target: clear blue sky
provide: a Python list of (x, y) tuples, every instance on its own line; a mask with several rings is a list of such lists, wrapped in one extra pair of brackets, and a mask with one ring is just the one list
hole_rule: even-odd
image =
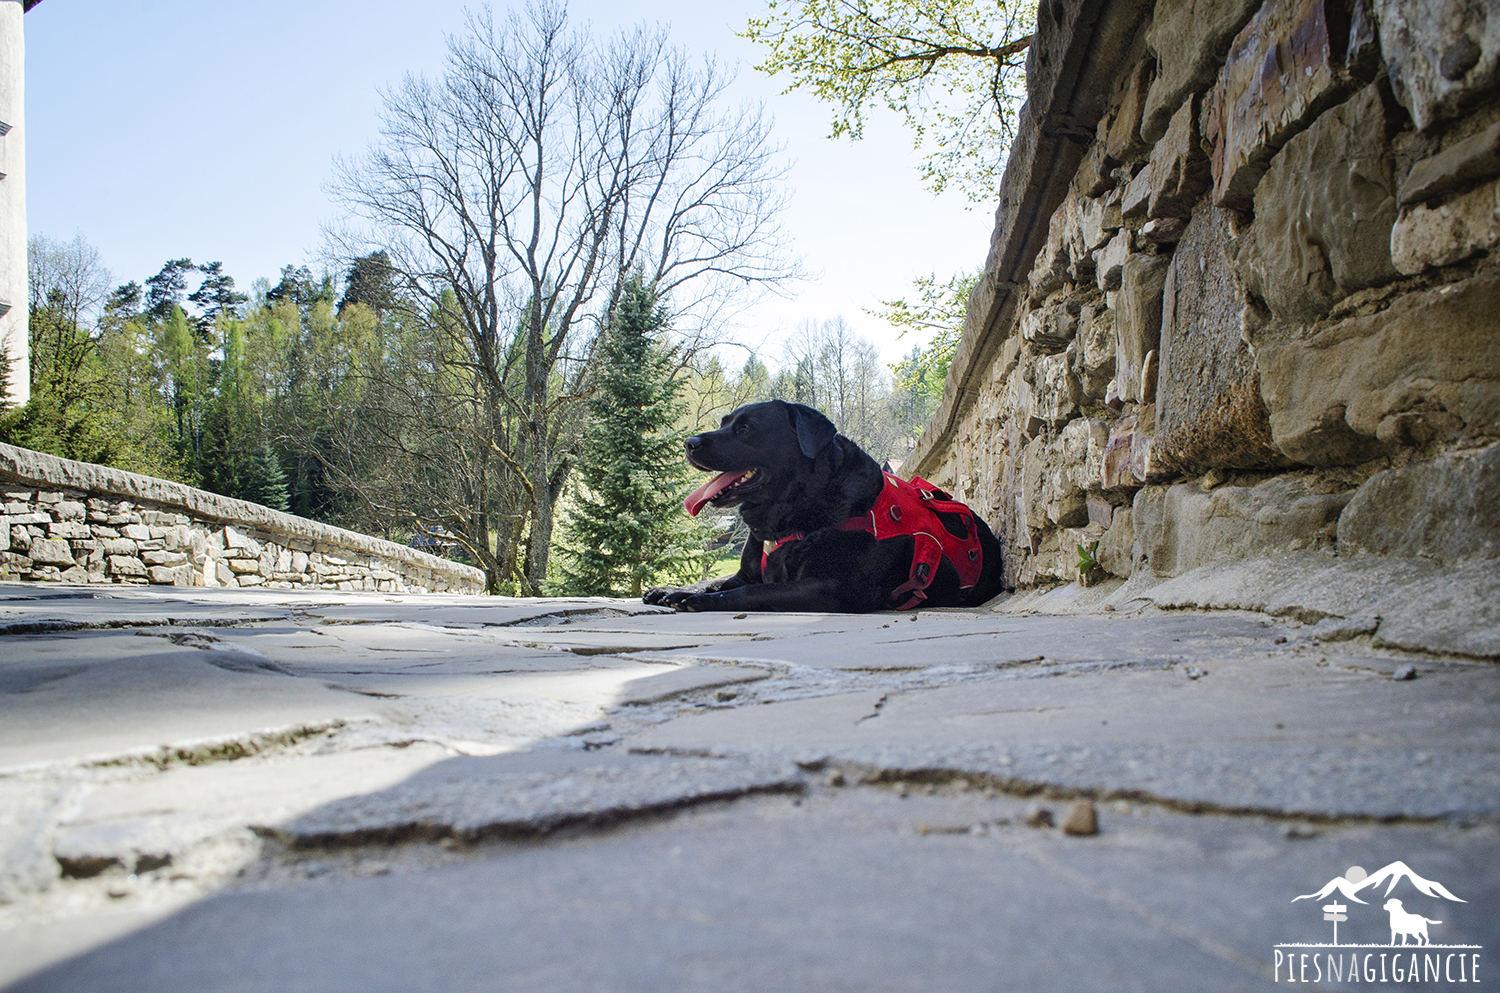
[[(79, 232), (101, 252), (117, 283), (152, 276), (166, 259), (220, 260), (242, 288), (288, 263), (307, 264), (322, 246), (320, 225), (338, 217), (324, 190), (335, 154), (359, 154), (376, 136), (380, 88), (409, 72), (440, 72), (447, 34), (462, 30), (465, 4), (454, 0), (345, 0), (262, 0), (254, 3), (175, 0), (46, 0), (26, 15), (29, 230), (65, 241)], [(921, 188), (909, 139), (890, 115), (879, 115), (864, 142), (829, 141), (826, 109), (805, 95), (780, 96), (781, 84), (751, 70), (760, 52), (732, 33), (764, 7), (760, 0), (652, 0), (629, 4), (574, 0), (571, 16), (604, 29), (641, 21), (671, 25), (673, 43), (740, 65), (736, 99), (765, 104), (793, 164), (788, 180), (795, 197), (783, 223), (813, 279), (795, 288), (793, 300), (769, 299), (744, 316), (738, 338), (779, 356), (777, 336), (803, 319), (843, 315), (891, 361), (912, 344), (861, 309), (906, 292), (913, 276), (936, 270), (941, 276), (983, 263), (992, 222), (991, 207), (968, 210), (956, 194), (935, 198)]]

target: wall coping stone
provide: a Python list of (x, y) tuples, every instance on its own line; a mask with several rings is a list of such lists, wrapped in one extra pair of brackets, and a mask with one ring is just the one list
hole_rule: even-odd
[(902, 469), (919, 474), (934, 473), (960, 419), (977, 398), (990, 362), (1013, 328), (1015, 311), (1024, 297), (1026, 279), (1047, 236), (1051, 216), (1062, 201), (1107, 107), (1108, 82), (1123, 72), (1130, 40), (1149, 15), (1154, 0), (1062, 0), (1044, 5), (1027, 59), (1027, 99), (1018, 116), (1015, 137), (1002, 178), (996, 223), (985, 268), (971, 295), (964, 330), (951, 362), (942, 400)]
[(459, 585), (485, 586), (485, 574), (480, 569), (388, 541), (173, 482), (100, 465), (79, 462), (0, 443), (0, 485), (18, 484), (30, 488), (55, 488), (109, 495), (172, 507), (197, 518), (254, 529), (307, 542), (329, 544), (359, 554), (397, 561), (418, 569), (450, 577)]

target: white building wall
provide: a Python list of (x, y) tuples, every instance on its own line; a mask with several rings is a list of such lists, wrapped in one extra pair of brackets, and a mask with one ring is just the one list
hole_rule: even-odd
[(26, 201), (25, 194), (24, 63), (23, 3), (14, 0), (0, 0), (0, 122), (10, 127), (0, 141), (0, 214), (0, 307), (10, 306), (0, 318), (0, 336), (11, 361), (8, 401), (20, 406), (29, 400), (29, 364)]

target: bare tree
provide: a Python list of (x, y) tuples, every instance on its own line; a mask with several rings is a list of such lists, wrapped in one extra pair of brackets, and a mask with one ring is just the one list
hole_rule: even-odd
[(841, 315), (831, 319), (802, 321), (785, 346), (785, 361), (791, 370), (792, 389), (782, 398), (809, 403), (824, 411), (845, 435), (858, 443), (878, 459), (897, 456), (905, 449), (895, 420), (889, 378), (874, 345), (858, 335)]
[(72, 328), (93, 324), (109, 290), (110, 272), (103, 264), (99, 252), (78, 233), (71, 242), (63, 243), (39, 233), (29, 238), (27, 255), (29, 306), (33, 312), (49, 307)]
[[(638, 29), (601, 43), (569, 28), (564, 6), (541, 0), (498, 20), (487, 7), (469, 18), (464, 35), (450, 39), (447, 68), (439, 80), (409, 77), (385, 96), (381, 141), (362, 161), (339, 163), (333, 193), (368, 226), (362, 233), (335, 232), (335, 241), (349, 258), (378, 247), (387, 251), (409, 301), (410, 316), (450, 344), (431, 351), (441, 365), (465, 372), (474, 416), (445, 418), (443, 430), (470, 434), (471, 476), (485, 484), (463, 510), (426, 522), (444, 527), (487, 562), (492, 587), (514, 578), (526, 592), (539, 592), (546, 575), (556, 505), (571, 466), (580, 403), (588, 394), (592, 339), (626, 274), (639, 271), (660, 293), (672, 292), (680, 329), (710, 329), (724, 307), (748, 286), (772, 284), (792, 276), (775, 223), (783, 199), (768, 124), (758, 112), (719, 110), (727, 77), (710, 61), (697, 65), (667, 46), (665, 32)], [(423, 521), (435, 501), (423, 498), (407, 506)], [(510, 521), (501, 534), (493, 529), (496, 514)], [(427, 470), (434, 486), (443, 487), (442, 474)]]

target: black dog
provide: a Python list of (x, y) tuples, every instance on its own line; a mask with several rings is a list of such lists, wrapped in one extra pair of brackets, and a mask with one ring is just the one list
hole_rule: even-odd
[(904, 481), (882, 471), (873, 458), (841, 434), (825, 415), (807, 406), (777, 400), (743, 406), (725, 417), (719, 429), (685, 439), (689, 464), (719, 474), (685, 501), (694, 516), (705, 505), (721, 508), (737, 505), (750, 530), (737, 575), (679, 588), (655, 588), (644, 594), (645, 603), (670, 605), (682, 610), (755, 610), (865, 612), (921, 606), (976, 606), (1002, 592), (1001, 548), (988, 527), (966, 507), (922, 480)]

